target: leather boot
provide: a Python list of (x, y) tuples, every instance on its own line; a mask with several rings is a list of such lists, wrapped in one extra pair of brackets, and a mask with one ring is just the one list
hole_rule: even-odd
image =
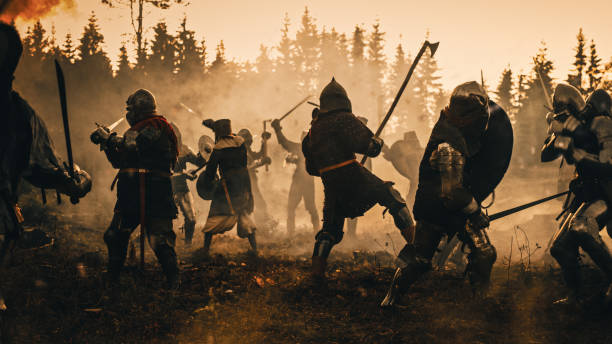
[(314, 279), (325, 279), (325, 273), (327, 265), (327, 259), (333, 245), (328, 239), (322, 239), (316, 241), (313, 252), (312, 261), (312, 269), (311, 274)]
[(175, 290), (179, 288), (179, 271), (177, 259), (176, 254), (173, 248), (169, 246), (164, 246), (157, 248), (155, 253), (161, 266), (163, 271), (166, 276), (166, 288), (170, 290)]
[(204, 242), (203, 251), (205, 255), (208, 255), (209, 253), (213, 235), (212, 233), (205, 233), (204, 238)]
[(195, 228), (195, 223), (186, 221), (184, 225), (185, 235), (185, 246), (191, 246), (192, 242), (192, 240)]
[(251, 249), (250, 251), (255, 254), (257, 254), (257, 246), (255, 233), (251, 233), (253, 234), (249, 234), (248, 239)]

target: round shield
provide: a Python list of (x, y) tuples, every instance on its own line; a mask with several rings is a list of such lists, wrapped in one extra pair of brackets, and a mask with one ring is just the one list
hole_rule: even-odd
[(467, 177), (467, 182), (476, 200), (480, 203), (490, 195), (501, 181), (507, 170), (511, 159), (513, 147), (513, 129), (509, 118), (506, 112), (494, 102), (490, 101), (489, 104), (491, 114), (488, 123), (487, 129), (484, 134), (480, 151), (472, 158), (471, 163), (470, 172)]
[(411, 180), (415, 179), (418, 175), (418, 170), (421, 154), (422, 156), (423, 151), (417, 141), (416, 143), (405, 140), (398, 140), (390, 146), (389, 153), (391, 158), (391, 162), (395, 169), (403, 176)]
[(201, 156), (207, 161), (209, 160), (210, 156), (211, 155), (215, 144), (213, 139), (209, 136), (205, 135), (202, 135), (199, 140), (198, 143), (198, 149)]
[(215, 192), (219, 183), (217, 175), (212, 182), (206, 178), (204, 173), (201, 173), (198, 177), (196, 184), (196, 189), (198, 194), (202, 199), (207, 200), (212, 200)]

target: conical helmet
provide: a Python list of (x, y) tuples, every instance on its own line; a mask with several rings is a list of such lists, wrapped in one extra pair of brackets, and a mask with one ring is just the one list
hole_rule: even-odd
[(320, 110), (322, 113), (329, 112), (335, 110), (344, 110), (352, 113), (352, 107), (346, 91), (333, 77), (331, 82), (325, 87), (321, 93), (320, 98)]

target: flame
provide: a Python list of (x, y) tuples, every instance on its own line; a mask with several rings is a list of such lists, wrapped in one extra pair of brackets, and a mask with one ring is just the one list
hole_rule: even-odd
[(57, 6), (61, 5), (65, 8), (71, 8), (75, 6), (74, 0), (0, 0), (0, 20), (10, 23), (15, 21), (17, 19), (25, 20), (26, 21), (38, 19), (50, 13)]

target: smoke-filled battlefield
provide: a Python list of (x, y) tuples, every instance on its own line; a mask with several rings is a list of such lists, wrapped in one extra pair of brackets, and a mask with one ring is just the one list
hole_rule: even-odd
[[(557, 155), (543, 163), (545, 145), (571, 131), (566, 117), (595, 107), (589, 100), (596, 90), (612, 93), (612, 57), (599, 52), (609, 51), (607, 37), (593, 35), (579, 22), (570, 22), (575, 31), (563, 39), (571, 61), (556, 61), (550, 52), (546, 37), (520, 60), (512, 60), (496, 77), (489, 74), (485, 60), (480, 72), (458, 82), (448, 82), (466, 66), (439, 64), (442, 55), (453, 54), (436, 35), (436, 27), (422, 26), (418, 40), (394, 39), (402, 30), (386, 24), (384, 16), (355, 21), (344, 31), (328, 20), (323, 5), (305, 6), (277, 17), (277, 41), (260, 45), (255, 57), (232, 56), (223, 38), (213, 42), (196, 29), (202, 5), (179, 0), (24, 1), (0, 0), (0, 21), (16, 26), (24, 49), (11, 85), (45, 124), (57, 155), (68, 161), (55, 62), (63, 71), (74, 162), (91, 176), (92, 189), (75, 205), (68, 196), (20, 180), (18, 204), (24, 217), (23, 233), (44, 233), (44, 246), (17, 245), (5, 260), (0, 288), (5, 310), (0, 309), (1, 343), (51, 342), (256, 343), (393, 343), (397, 342), (466, 343), (606, 343), (609, 337), (610, 309), (605, 300), (612, 298), (605, 254), (612, 243), (607, 230), (607, 208), (583, 223), (599, 244), (597, 253), (577, 238), (566, 263), (550, 252), (559, 238), (567, 234), (575, 220), (591, 216), (583, 211), (598, 200), (606, 207), (608, 193), (572, 207), (582, 194), (572, 190), (574, 198), (559, 197), (496, 219), (499, 212), (569, 190), (580, 176), (579, 156), (553, 145)], [(187, 179), (194, 222), (189, 229), (189, 210), (175, 198), (178, 212), (170, 227), (176, 239), (172, 246), (178, 269), (176, 284), (166, 287), (167, 269), (155, 244), (159, 238), (147, 233), (144, 266), (140, 259), (140, 228), (129, 234), (118, 284), (109, 283), (112, 263), (107, 231), (119, 214), (117, 179), (130, 168), (109, 163), (106, 144), (94, 144), (92, 133), (123, 119), (136, 106), (131, 95), (144, 88), (155, 97), (156, 113), (164, 117), (198, 158), (223, 148), (219, 120), (230, 119), (233, 135), (248, 129), (253, 139), (249, 149), (261, 155), (246, 163), (253, 209), (249, 214), (258, 240), (255, 246), (242, 219), (220, 163), (216, 192), (227, 199), (237, 227), (216, 233), (206, 245), (216, 200), (202, 199), (198, 179), (209, 166), (190, 162), (177, 174), (194, 175)], [(467, 210), (456, 233), (441, 229), (439, 244), (432, 247), (428, 265), (403, 292), (402, 276), (409, 276), (410, 259), (420, 263), (425, 218), (414, 205), (432, 194), (424, 191), (430, 181), (418, 180), (434, 161), (429, 143), (443, 119), (452, 122), (455, 86), (473, 80), (470, 99), (484, 99), (489, 122), (493, 111), (500, 106), (511, 125), (512, 149), (500, 181), (484, 199), (474, 201), (487, 229), (475, 238), (469, 236), (477, 212)], [(293, 201), (292, 191), (305, 189), (296, 169), (307, 169), (338, 145), (326, 150), (310, 148), (313, 157), (303, 155), (302, 139), (314, 141), (328, 102), (322, 93), (334, 78), (347, 93), (353, 118), (373, 134), (385, 122), (380, 138), (352, 153), (371, 155), (368, 170), (394, 191), (376, 191), (367, 183), (334, 189), (325, 173), (340, 173), (352, 160), (341, 159), (315, 169), (313, 201)], [(332, 192), (360, 195), (360, 190), (373, 200), (362, 217), (338, 216), (343, 199)], [(485, 293), (475, 288), (480, 239), (495, 249)], [(51, 18), (80, 11), (92, 8), (86, 20), (71, 22), (69, 31), (59, 33)], [(579, 99), (559, 111), (559, 84), (570, 85)], [(121, 35), (97, 14), (110, 12), (121, 18)], [(341, 217), (343, 233), (326, 241), (326, 227)], [(111, 130), (124, 139), (134, 127), (128, 117)], [(580, 282), (574, 295), (567, 266), (580, 266)], [(464, 168), (480, 168), (466, 142)], [(413, 224), (408, 225), (393, 205), (399, 196)], [(278, 130), (299, 149), (297, 155), (282, 147)], [(587, 157), (596, 156), (608, 146), (598, 140)], [(209, 151), (203, 151), (199, 141), (204, 134), (213, 139)], [(440, 42), (436, 51), (418, 49), (426, 42)], [(414, 71), (395, 105), (396, 97), (414, 63)], [(610, 172), (605, 169), (592, 179), (603, 184)], [(455, 223), (446, 212), (439, 211), (440, 223)], [(185, 9), (178, 19), (163, 17), (178, 8)], [(342, 148), (358, 144), (358, 129)], [(495, 167), (485, 167), (481, 175), (496, 174)], [(580, 139), (573, 139), (570, 149), (580, 149)], [(244, 36), (245, 41), (260, 41), (255, 34)], [(560, 302), (569, 290), (572, 303)], [(446, 208), (447, 197), (435, 195)], [(356, 177), (348, 173), (339, 183)], [(295, 227), (288, 219), (295, 211)], [(589, 139), (606, 137), (595, 132)], [(214, 12), (215, 3), (205, 5)]]

